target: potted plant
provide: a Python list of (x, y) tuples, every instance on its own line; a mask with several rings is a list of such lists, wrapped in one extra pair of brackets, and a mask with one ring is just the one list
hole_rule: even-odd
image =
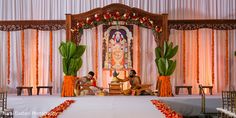
[(163, 46), (161, 48), (160, 46), (155, 48), (156, 60), (155, 58), (156, 65), (158, 69), (159, 75), (157, 83), (157, 88), (159, 92), (159, 96), (163, 97), (167, 97), (172, 96), (172, 89), (170, 81), (170, 76), (174, 71), (176, 67), (176, 60), (172, 60), (171, 58), (175, 56), (178, 50), (178, 46), (173, 47), (173, 43), (171, 42), (169, 43), (165, 41)]
[(69, 96), (74, 96), (74, 86), (75, 78), (77, 71), (81, 68), (82, 64), (82, 59), (81, 57), (85, 51), (86, 47), (85, 45), (80, 45), (76, 46), (76, 44), (72, 42), (61, 42), (59, 49), (59, 51), (62, 56), (63, 60), (63, 64), (64, 80), (63, 82), (61, 95), (62, 97)]

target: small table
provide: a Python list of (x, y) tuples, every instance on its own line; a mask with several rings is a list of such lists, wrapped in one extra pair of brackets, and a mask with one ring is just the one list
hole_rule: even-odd
[[(202, 86), (203, 90), (204, 88), (208, 88), (211, 96), (212, 94), (212, 92), (213, 86)], [(199, 86), (199, 95), (201, 95), (201, 90)]]
[(39, 95), (40, 88), (47, 88), (49, 91), (51, 96), (52, 94), (52, 86), (37, 86), (37, 95)]
[(122, 93), (123, 87), (123, 83), (109, 83), (109, 95), (121, 95)]
[(179, 93), (179, 89), (182, 88), (187, 88), (189, 96), (190, 95), (192, 94), (192, 86), (175, 86), (175, 92), (177, 96)]
[(27, 89), (29, 97), (30, 96), (32, 95), (32, 91), (33, 87), (28, 87), (18, 86), (17, 88), (16, 86), (17, 92), (17, 96), (21, 96), (21, 93), (23, 89)]

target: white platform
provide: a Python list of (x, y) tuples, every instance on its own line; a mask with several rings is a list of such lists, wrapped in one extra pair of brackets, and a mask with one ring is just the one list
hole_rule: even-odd
[[(77, 100), (72, 105), (59, 116), (59, 118), (79, 118), (77, 117), (84, 118), (164, 118), (164, 115), (153, 106), (150, 100), (154, 99), (158, 99), (165, 102), (178, 112), (182, 113), (184, 115), (196, 115), (200, 113), (200, 96), (189, 96), (163, 97), (162, 98), (154, 96), (95, 96), (70, 97), (63, 98), (58, 95), (51, 96), (47, 95), (35, 96), (24, 96), (8, 95), (8, 107), (14, 108), (15, 112), (14, 118), (37, 118), (57, 106), (65, 100), (70, 99)], [(207, 110), (212, 110), (214, 111), (216, 107), (220, 107), (221, 101), (220, 96), (207, 96)]]

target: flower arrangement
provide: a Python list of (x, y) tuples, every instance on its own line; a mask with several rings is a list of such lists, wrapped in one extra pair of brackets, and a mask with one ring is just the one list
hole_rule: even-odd
[(42, 118), (57, 118), (58, 116), (59, 115), (73, 103), (76, 101), (74, 100), (67, 100), (63, 102), (63, 103), (49, 111), (49, 112), (41, 117)]
[(166, 117), (167, 118), (183, 118), (182, 115), (179, 114), (173, 110), (167, 105), (160, 101), (156, 100), (151, 100), (152, 104), (156, 106), (155, 107), (163, 113)]
[(125, 12), (127, 13), (121, 14), (120, 12), (116, 11), (117, 12), (108, 12), (101, 14), (95, 14), (95, 15), (91, 17), (87, 17), (85, 21), (78, 21), (76, 27), (73, 28), (72, 31), (77, 31), (82, 32), (84, 28), (85, 29), (91, 28), (100, 24), (104, 24), (103, 23), (107, 24), (113, 21), (124, 21), (128, 24), (132, 24), (139, 25), (139, 26), (148, 28), (153, 30), (153, 32), (157, 33), (161, 33), (162, 31), (161, 27), (154, 25), (154, 23), (151, 19), (144, 16), (143, 17), (139, 16), (135, 13)]

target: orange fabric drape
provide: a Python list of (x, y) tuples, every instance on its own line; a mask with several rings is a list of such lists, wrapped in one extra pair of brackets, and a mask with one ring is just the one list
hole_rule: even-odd
[(214, 30), (212, 28), (212, 84), (214, 84)]
[(186, 80), (185, 76), (186, 78), (185, 74), (186, 72), (185, 68), (186, 70), (185, 63), (185, 47), (186, 49), (185, 44), (185, 31), (183, 31), (183, 61), (182, 59), (183, 63), (183, 82), (185, 85)]
[(53, 68), (52, 64), (53, 66), (53, 34), (51, 30), (50, 32), (50, 57), (48, 58), (50, 58), (49, 62), (50, 60), (49, 65), (49, 73), (50, 83), (52, 83), (52, 77), (53, 79), (52, 75), (53, 76), (52, 72)]
[(140, 54), (140, 29), (141, 28), (137, 27), (137, 34), (138, 32), (137, 37), (137, 46), (138, 44), (137, 48), (138, 46), (137, 51), (137, 68), (138, 66), (137, 70), (137, 74), (140, 75), (141, 74), (140, 71), (140, 66), (141, 68), (140, 61), (140, 57), (141, 59)]
[(228, 51), (229, 53), (228, 41), (229, 43), (228, 38), (228, 30), (226, 30), (226, 42), (225, 40), (226, 46), (226, 61), (225, 59), (226, 63), (226, 76), (225, 74), (226, 80), (226, 87), (228, 85), (229, 79), (229, 58)]
[(73, 76), (64, 76), (64, 80), (63, 83), (61, 96), (64, 97), (69, 97), (74, 96), (74, 87), (75, 77)]
[(8, 54), (7, 63), (8, 61), (7, 66), (7, 79), (8, 79), (7, 83), (10, 84), (10, 31), (8, 31), (7, 34), (7, 48), (8, 52), (7, 52)]
[(36, 84), (38, 87), (38, 65), (39, 57), (38, 59), (39, 55), (39, 51), (38, 46), (39, 45), (38, 38), (38, 30), (36, 30)]
[(158, 85), (160, 85), (159, 90), (159, 96), (162, 97), (171, 97), (172, 95), (172, 89), (170, 81), (170, 76), (160, 76), (158, 81), (159, 81)]
[(22, 79), (21, 83), (23, 87), (24, 85), (24, 73), (25, 69), (24, 71), (25, 67), (25, 56), (24, 52), (25, 48), (24, 43), (24, 30), (22, 30), (21, 33), (21, 44), (22, 58)]
[(96, 29), (95, 34), (96, 32), (95, 37), (95, 47), (96, 45), (95, 52), (95, 77), (97, 80), (98, 70), (98, 27), (96, 27), (95, 31)]
[(197, 83), (199, 83), (199, 29), (197, 29)]

